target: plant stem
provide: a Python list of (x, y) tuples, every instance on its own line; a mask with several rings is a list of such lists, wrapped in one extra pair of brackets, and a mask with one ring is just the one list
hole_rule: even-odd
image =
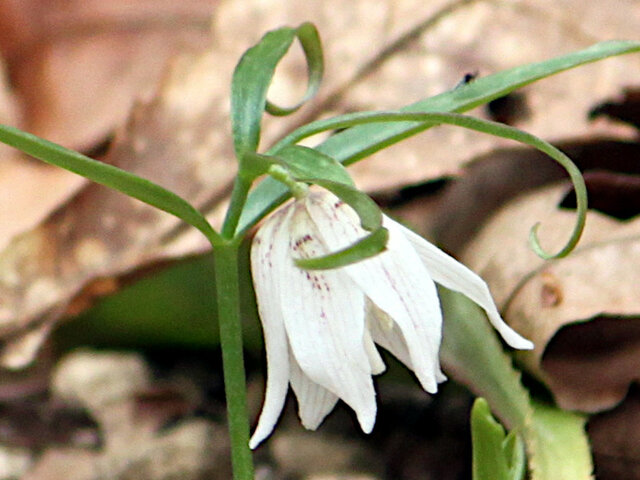
[(235, 240), (217, 245), (214, 251), (216, 291), (218, 310), (218, 317), (223, 363), (223, 369), (228, 419), (228, 424), (231, 446), (231, 457), (234, 480), (254, 480), (254, 473), (252, 455), (249, 445), (249, 428), (246, 385), (244, 364), (240, 304), (239, 251), (239, 240)]
[(230, 201), (229, 209), (227, 211), (221, 232), (222, 237), (226, 239), (231, 239), (234, 235), (250, 188), (252, 183), (252, 181), (246, 179), (240, 174), (238, 174), (235, 179)]

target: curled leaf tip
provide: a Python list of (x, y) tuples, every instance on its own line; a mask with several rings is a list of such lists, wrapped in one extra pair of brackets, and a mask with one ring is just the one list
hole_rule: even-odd
[(314, 97), (319, 89), (324, 70), (324, 66), (323, 53), (319, 34), (315, 26), (311, 23), (305, 22), (295, 30), (295, 34), (299, 40), (307, 62), (308, 84), (306, 93), (300, 102), (293, 106), (289, 107), (278, 106), (267, 99), (265, 106), (265, 111), (274, 116), (286, 116), (296, 112), (305, 103)]
[(540, 222), (539, 222), (532, 226), (530, 230), (529, 239), (530, 245), (533, 251), (541, 258), (545, 260), (550, 260), (558, 257), (559, 254), (551, 254), (546, 252), (541, 245), (539, 240), (538, 233), (538, 229), (540, 226)]
[(540, 226), (540, 222), (537, 223), (530, 229), (529, 240), (532, 250), (541, 258), (545, 260), (552, 260), (564, 258), (572, 252), (578, 244), (584, 228), (586, 215), (579, 215), (575, 227), (569, 240), (561, 250), (554, 254), (548, 252), (541, 246), (538, 234), (538, 229)]
[(575, 190), (577, 207), (576, 216), (576, 222), (571, 236), (563, 248), (557, 254), (550, 254), (543, 249), (540, 243), (537, 231), (539, 227), (540, 223), (538, 222), (531, 228), (529, 238), (531, 246), (535, 253), (544, 260), (551, 260), (564, 258), (574, 250), (578, 243), (582, 235), (585, 226), (588, 207), (587, 191), (583, 176), (575, 164), (567, 157), (562, 153), (560, 158), (555, 158), (568, 172)]

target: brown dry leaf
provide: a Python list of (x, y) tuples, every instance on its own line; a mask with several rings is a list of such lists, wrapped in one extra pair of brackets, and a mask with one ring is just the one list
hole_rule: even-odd
[[(38, 226), (12, 241), (0, 254), (0, 334), (5, 338), (23, 333), (47, 330), (63, 312), (67, 304), (89, 282), (97, 278), (118, 275), (167, 255), (168, 245), (180, 238), (184, 228), (177, 219), (111, 190), (92, 184), (83, 189), (73, 200)], [(167, 74), (157, 97), (152, 102), (138, 106), (126, 127), (119, 134), (105, 161), (163, 185), (199, 207), (215, 206), (226, 194), (235, 169), (228, 132), (228, 81), (221, 79), (220, 71), (230, 74), (235, 60), (208, 52), (197, 54), (186, 54), (175, 61), (172, 70)], [(189, 246), (182, 246), (181, 255), (206, 248), (205, 240), (193, 232)], [(8, 353), (3, 359), (4, 364), (16, 367), (30, 360), (30, 355)], [(23, 347), (18, 336), (18, 347)]]
[(596, 415), (589, 420), (588, 429), (593, 451), (596, 470), (597, 480), (640, 480), (640, 393), (635, 388), (620, 406), (611, 411)]
[(134, 100), (153, 93), (169, 58), (178, 51), (206, 46), (210, 37), (210, 19), (215, 5), (207, 0), (190, 0), (175, 2), (169, 0), (103, 1), (29, 0), (9, 0), (3, 3), (3, 13), (0, 19), (0, 50), (6, 60), (13, 87), (21, 100), (21, 126), (30, 132), (74, 149), (87, 150), (104, 141), (127, 117)]
[[(471, 0), (422, 2), (411, 0), (388, 2), (357, 1), (348, 3), (294, 1), (283, 3), (236, 0), (224, 2), (220, 7), (215, 31), (221, 41), (233, 42), (236, 49), (255, 41), (262, 31), (284, 23), (295, 24), (308, 20), (318, 24), (327, 52), (327, 79), (319, 101), (305, 113), (309, 117), (371, 109), (396, 108), (452, 88), (469, 72), (485, 75), (529, 62), (538, 61), (585, 47), (601, 40), (622, 38), (637, 39), (640, 5), (633, 0), (608, 0), (586, 5), (576, 0), (525, 0), (510, 2), (475, 1)], [(600, 101), (618, 94), (623, 87), (635, 82), (640, 74), (638, 55), (615, 59), (574, 70), (522, 89), (520, 101), (524, 104), (510, 123), (549, 140), (606, 133), (627, 135), (628, 131), (605, 122), (589, 124), (588, 112)], [(442, 127), (420, 135), (353, 167), (359, 186), (370, 191), (387, 190), (457, 172), (460, 166), (472, 158), (506, 143), (497, 139), (452, 127)], [(283, 81), (285, 90), (305, 83), (304, 71), (299, 64), (289, 70), (290, 77)], [(473, 113), (486, 117), (485, 110)], [(247, 39), (238, 41), (238, 32)]]
[[(607, 25), (581, 18), (580, 24), (572, 23), (571, 2), (552, 4), (547, 0), (539, 0), (509, 4), (477, 1), (379, 2), (360, 0), (348, 4), (328, 2), (262, 2), (246, 0), (221, 2), (213, 29), (216, 45), (207, 53), (185, 54), (177, 60), (152, 100), (136, 109), (129, 123), (118, 131), (116, 141), (105, 160), (165, 186), (206, 211), (213, 211), (225, 195), (233, 172), (228, 119), (228, 92), (232, 69), (240, 54), (270, 28), (310, 20), (318, 24), (327, 49), (327, 86), (318, 102), (289, 120), (266, 118), (263, 143), (268, 144), (301, 119), (365, 108), (397, 107), (451, 87), (467, 72), (478, 69), (483, 74), (576, 49), (611, 36), (608, 29), (630, 37), (636, 32), (628, 26), (632, 6), (606, 10), (612, 19)], [(21, 96), (37, 95), (45, 103), (25, 110), (25, 122), (41, 135), (76, 147), (90, 145), (121, 122), (141, 88), (152, 85), (169, 53), (185, 45), (202, 45), (203, 34), (203, 2), (112, 2), (10, 3), (4, 21), (11, 25), (0, 40)], [(186, 232), (175, 219), (100, 187), (89, 186), (45, 221), (7, 245), (0, 255), (0, 336), (18, 339), (1, 362), (15, 366), (27, 362), (39, 336), (43, 336), (82, 288), (94, 279), (122, 274), (159, 258), (185, 255), (207, 248), (197, 233)], [(605, 96), (611, 95), (640, 68), (638, 62), (622, 58), (608, 61), (605, 66), (578, 72), (526, 92), (526, 102), (532, 113), (521, 125), (547, 137), (592, 132), (584, 122), (586, 109)], [(460, 130), (439, 129), (356, 168), (355, 173), (364, 189), (386, 189), (456, 171), (472, 154), (497, 145), (490, 137), (471, 136)], [(293, 61), (283, 66), (271, 93), (276, 101), (292, 102), (306, 83), (303, 62)], [(25, 71), (62, 74), (55, 82), (48, 75), (26, 75)], [(44, 219), (47, 209), (29, 219), (28, 227)], [(54, 202), (61, 202), (72, 188), (66, 186)], [(29, 331), (31, 342), (19, 343), (19, 335)], [(29, 44), (34, 56), (17, 55)], [(104, 79), (119, 64), (121, 74)], [(168, 25), (177, 33), (165, 42)], [(429, 151), (429, 162), (422, 161), (422, 151)], [(390, 156), (395, 159), (392, 172), (387, 168)], [(26, 21), (31, 18), (43, 19), (33, 26)], [(179, 19), (180, 29), (166, 19)], [(87, 33), (99, 25), (98, 36)]]
[(64, 203), (70, 198), (86, 183), (83, 178), (58, 168), (27, 161), (12, 153), (0, 157), (0, 205), (4, 206), (0, 211), (0, 250), (4, 249), (15, 236), (29, 229), (33, 228), (45, 219), (55, 208)]
[[(210, 40), (210, 20), (213, 4), (204, 1), (170, 2), (48, 2), (33, 1), (6, 1), (0, 21), (0, 47), (8, 75), (0, 76), (0, 121), (21, 126), (46, 138), (80, 149), (97, 148), (129, 115), (133, 102), (156, 90), (161, 73), (176, 51), (206, 46)], [(31, 358), (72, 296), (89, 280), (110, 272), (103, 270), (104, 249), (128, 248), (113, 241), (129, 234), (144, 242), (144, 233), (132, 227), (115, 235), (108, 228), (103, 239), (79, 215), (86, 214), (90, 225), (107, 222), (99, 207), (90, 206), (91, 198), (100, 203), (105, 192), (91, 187), (77, 198), (68, 209), (52, 213), (76, 194), (86, 183), (82, 178), (57, 168), (26, 160), (2, 144), (0, 151), (0, 201), (5, 207), (0, 215), (0, 261), (3, 265), (0, 292), (0, 331), (3, 337), (22, 330), (27, 335), (5, 345), (3, 353), (6, 365), (18, 367)], [(180, 99), (163, 101), (170, 112), (161, 115), (150, 113), (146, 133), (134, 130), (136, 149), (151, 150), (144, 143), (157, 143), (162, 135), (149, 134), (155, 122), (159, 132), (174, 132), (165, 119), (186, 114)], [(127, 151), (121, 133), (119, 151), (111, 153), (106, 160), (124, 165), (136, 162), (118, 157), (131, 156), (132, 147)], [(208, 140), (203, 140), (189, 150), (197, 164)], [(129, 252), (124, 266), (113, 265), (116, 269), (136, 266), (135, 253)], [(181, 143), (201, 134), (186, 126)], [(138, 109), (140, 114), (162, 109), (157, 102)], [(128, 202), (106, 201), (110, 208), (127, 210)], [(193, 165), (194, 176), (203, 175), (202, 182), (212, 183), (203, 169)], [(198, 82), (197, 66), (194, 60), (193, 70), (183, 76)], [(180, 175), (173, 158), (168, 158), (173, 167), (164, 173)], [(174, 78), (165, 81), (168, 90), (179, 81)], [(183, 66), (176, 66), (173, 74), (182, 75)], [(188, 157), (178, 149), (171, 152), (171, 144), (168, 152)], [(198, 190), (197, 181), (185, 189)], [(208, 91), (217, 92), (215, 86), (207, 85)], [(4, 82), (11, 78), (11, 90)], [(210, 100), (206, 91), (200, 98)], [(199, 115), (199, 111), (191, 115), (192, 120)], [(163, 160), (162, 154), (152, 160)]]
[[(75, 148), (92, 149), (106, 140), (113, 130), (127, 118), (133, 101), (156, 90), (160, 75), (170, 56), (180, 49), (206, 45), (210, 37), (208, 26), (213, 6), (205, 1), (169, 2), (72, 2), (31, 0), (25, 1), (10, 0), (3, 3), (3, 14), (0, 18), (0, 46), (7, 75), (0, 76), (0, 122), (20, 126), (46, 138)], [(0, 145), (0, 203), (12, 207), (2, 209), (0, 216), (0, 251), (16, 235), (34, 227), (75, 194), (85, 184), (80, 177), (39, 163), (27, 162), (6, 146)], [(11, 85), (6, 85), (7, 77), (11, 77)]]
[[(17, 119), (17, 108), (15, 95), (11, 92), (7, 76), (6, 65), (3, 59), (0, 59), (0, 122), (5, 124), (15, 122)], [(3, 155), (8, 151), (10, 151), (9, 147), (2, 145), (0, 148), (0, 154)]]
[[(440, 194), (438, 201), (438, 207), (432, 216), (425, 215), (413, 223), (420, 225), (427, 223), (430, 231), (449, 252), (457, 255), (481, 227), (491, 214), (515, 196), (567, 178), (567, 174), (557, 163), (541, 152), (524, 147), (497, 150), (473, 159), (458, 177), (449, 182)], [(583, 172), (608, 170), (631, 173), (640, 173), (636, 159), (640, 154), (640, 143), (634, 142), (595, 138), (584, 140), (558, 142), (554, 145), (569, 156)], [(594, 189), (593, 174), (587, 173), (591, 177), (589, 189)], [(598, 196), (591, 199), (591, 206)]]
[[(630, 383), (640, 379), (637, 368), (640, 363), (640, 337), (635, 333), (637, 321), (631, 318), (640, 315), (640, 297), (637, 293), (640, 277), (640, 217), (626, 222), (591, 209), (585, 231), (578, 248), (568, 258), (546, 262), (537, 257), (526, 242), (530, 227), (541, 220), (540, 237), (546, 250), (556, 252), (567, 239), (575, 220), (575, 211), (558, 208), (569, 191), (565, 183), (519, 197), (497, 212), (470, 243), (460, 256), (464, 262), (486, 279), (505, 318), (515, 329), (535, 343), (535, 350), (519, 355), (527, 369), (547, 384), (559, 405), (565, 408), (594, 411), (610, 408), (623, 399)], [(593, 207), (607, 204), (601, 199), (606, 195), (615, 198), (620, 192), (616, 187), (605, 191), (591, 190)], [(603, 177), (613, 184), (620, 181), (620, 175), (608, 173)], [(616, 318), (608, 321), (592, 319), (603, 316)], [(582, 322), (590, 322), (584, 325), (573, 325)]]
[[(34, 227), (39, 223), (56, 207), (72, 196), (84, 182), (82, 178), (57, 168), (32, 162), (27, 162), (14, 150), (0, 142), (0, 203), (3, 207), (0, 211), (0, 250), (6, 247), (13, 237), (26, 230)], [(15, 94), (11, 92), (4, 72), (4, 62), (0, 61), (0, 123), (17, 125), (19, 114)]]

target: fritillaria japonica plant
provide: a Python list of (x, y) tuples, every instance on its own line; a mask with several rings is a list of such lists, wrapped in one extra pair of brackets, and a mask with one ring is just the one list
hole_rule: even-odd
[[(353, 113), (310, 123), (296, 129), (266, 150), (260, 149), (260, 126), (264, 113), (279, 116), (292, 114), (318, 91), (323, 71), (323, 54), (318, 34), (312, 23), (272, 30), (242, 56), (233, 75), (231, 110), (232, 133), (238, 170), (225, 220), (217, 232), (202, 213), (180, 197), (151, 182), (9, 126), (0, 126), (0, 140), (48, 163), (62, 167), (174, 215), (201, 231), (211, 243), (215, 264), (215, 282), (234, 477), (239, 480), (254, 479), (251, 451), (269, 436), (277, 422), (290, 385), (297, 396), (300, 419), (306, 428), (316, 429), (340, 398), (354, 410), (363, 431), (371, 432), (376, 418), (376, 400), (372, 377), (386, 369), (378, 348), (389, 351), (414, 372), (422, 388), (432, 394), (446, 377), (440, 367), (443, 309), (452, 311), (449, 291), (460, 292), (481, 309), (508, 346), (529, 350), (533, 345), (505, 324), (497, 310), (486, 284), (474, 273), (408, 229), (382, 214), (376, 204), (354, 184), (345, 167), (408, 137), (444, 123), (518, 141), (543, 151), (566, 168), (576, 190), (578, 208), (575, 228), (565, 247), (554, 255), (542, 250), (533, 227), (530, 245), (543, 258), (557, 258), (568, 254), (578, 241), (585, 222), (587, 192), (577, 167), (560, 151), (545, 141), (512, 127), (468, 116), (461, 113), (544, 77), (599, 59), (640, 50), (638, 42), (606, 42), (576, 53), (494, 74), (398, 110)], [(479, 480), (489, 471), (493, 480), (521, 478), (525, 470), (521, 435), (527, 436), (528, 400), (513, 400), (508, 387), (497, 389), (480, 377), (467, 383), (496, 400), (496, 411), (513, 429), (507, 438), (490, 416), (486, 402), (474, 407), (474, 473)], [(255, 226), (259, 226), (250, 250), (253, 282), (265, 338), (268, 375), (264, 406), (252, 438), (249, 433), (240, 311), (243, 281), (251, 272), (240, 270), (240, 244)], [(276, 68), (296, 38), (302, 46), (308, 65), (308, 89), (300, 104), (288, 109), (267, 101), (267, 92)], [(477, 369), (480, 356), (502, 351), (491, 330), (483, 330), (478, 339), (453, 329), (444, 344), (465, 345), (464, 349), (450, 348), (461, 368)], [(341, 131), (311, 149), (299, 143), (319, 132)], [(515, 381), (488, 361), (485, 368), (500, 381)], [(448, 290), (438, 291), (434, 282)]]

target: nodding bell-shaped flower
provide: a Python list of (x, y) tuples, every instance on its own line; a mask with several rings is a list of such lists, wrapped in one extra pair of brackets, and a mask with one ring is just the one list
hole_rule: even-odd
[(438, 383), (446, 379), (440, 370), (439, 355), (443, 319), (435, 282), (464, 294), (484, 309), (490, 321), (510, 346), (520, 349), (531, 349), (533, 345), (506, 325), (499, 314), (485, 282), (473, 272), (419, 236), (385, 216), (382, 224), (390, 231), (386, 250), (378, 255), (344, 267), (326, 270), (304, 270), (295, 265), (293, 259), (319, 257), (347, 247), (367, 234), (361, 227), (359, 218), (353, 209), (328, 191), (313, 191), (279, 209), (264, 222), (254, 238), (251, 251), (252, 272), (258, 307), (264, 333), (268, 373), (264, 406), (249, 445), (254, 448), (270, 435), (282, 411), (290, 383), (297, 398), (300, 419), (307, 429), (316, 429), (340, 398), (353, 409), (364, 432), (371, 433), (376, 417), (376, 399), (372, 377), (386, 369), (375, 344), (389, 351), (415, 373), (423, 389), (431, 393), (436, 392)]

